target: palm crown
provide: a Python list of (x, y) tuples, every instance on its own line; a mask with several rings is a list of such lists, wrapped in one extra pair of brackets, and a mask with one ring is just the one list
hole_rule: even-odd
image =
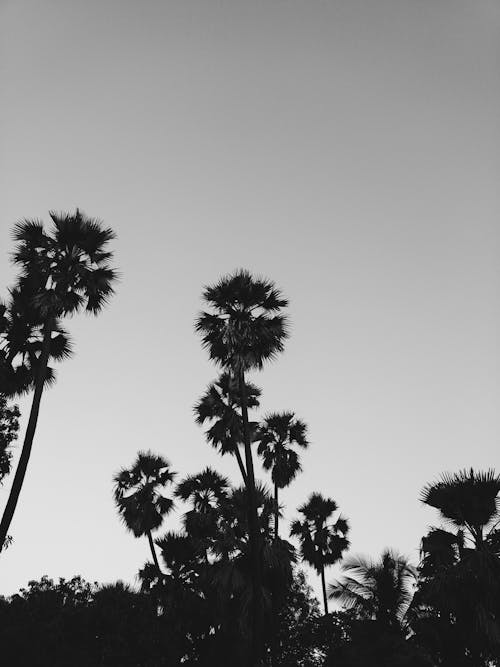
[(342, 568), (345, 575), (342, 579), (331, 584), (329, 588), (329, 597), (340, 602), (349, 609), (354, 609), (359, 617), (363, 619), (376, 620), (386, 623), (392, 627), (400, 627), (403, 623), (413, 597), (413, 588), (416, 578), (416, 570), (411, 566), (406, 558), (390, 550), (385, 550), (379, 562), (373, 562), (361, 556), (353, 557), (344, 561)]
[(229, 481), (211, 468), (207, 467), (199, 473), (194, 475), (189, 475), (178, 484), (175, 492), (176, 496), (185, 501), (191, 501), (194, 511), (205, 513), (217, 508), (223, 500), (227, 497), (229, 486)]
[(117, 276), (116, 272), (109, 264), (113, 254), (107, 250), (107, 244), (116, 236), (110, 228), (104, 228), (99, 221), (87, 217), (77, 209), (74, 215), (51, 213), (52, 227), (51, 233), (46, 233), (42, 222), (37, 220), (25, 220), (15, 225), (14, 232), (14, 239), (17, 245), (13, 254), (13, 260), (21, 269), (20, 285), (31, 293), (31, 304), (40, 314), (43, 319), (62, 317), (77, 312), (83, 308), (87, 311), (95, 314), (99, 312), (113, 293), (113, 284)]
[(128, 529), (137, 537), (144, 535), (160, 527), (164, 517), (173, 509), (173, 500), (162, 495), (161, 491), (174, 480), (175, 473), (171, 471), (170, 466), (167, 460), (150, 452), (139, 452), (136, 460), (130, 469), (123, 469), (114, 476), (114, 497), (119, 513)]
[(498, 516), (499, 510), (497, 497), (500, 491), (500, 477), (492, 469), (485, 472), (477, 472), (472, 469), (452, 474), (443, 474), (439, 481), (426, 486), (421, 493), (421, 501), (426, 504), (438, 509), (444, 519), (449, 521), (458, 528), (465, 528), (469, 531), (475, 541), (480, 540), (484, 529)]
[(287, 487), (301, 469), (298, 453), (293, 448), (297, 446), (305, 449), (308, 445), (306, 424), (300, 420), (295, 418), (294, 413), (290, 412), (274, 413), (267, 416), (261, 424), (255, 439), (259, 442), (258, 453), (263, 458), (263, 465), (266, 470), (271, 470), (272, 481), (280, 488)]
[[(243, 425), (240, 412), (241, 408), (241, 396), (238, 383), (229, 372), (223, 372), (217, 380), (209, 385), (205, 393), (197, 403), (194, 408), (197, 423), (201, 425), (208, 421), (213, 423), (206, 432), (207, 440), (224, 455), (229, 452), (234, 452), (237, 445), (243, 442)], [(247, 407), (251, 409), (259, 406), (260, 389), (251, 383), (246, 382)]]
[(205, 288), (203, 296), (212, 312), (202, 312), (196, 322), (196, 330), (201, 333), (203, 345), (208, 349), (210, 358), (223, 367), (240, 371), (254, 368), (261, 369), (265, 361), (271, 359), (284, 348), (284, 340), (288, 337), (286, 317), (280, 311), (288, 305), (288, 301), (282, 297), (281, 293), (270, 280), (254, 279), (248, 271), (239, 270), (234, 273), (221, 279), (216, 285)]
[(343, 552), (350, 545), (347, 536), (349, 528), (347, 520), (340, 516), (333, 523), (329, 521), (338, 508), (336, 503), (333, 499), (325, 498), (319, 493), (313, 493), (307, 502), (299, 508), (299, 512), (303, 514), (303, 521), (297, 520), (292, 523), (290, 535), (299, 537), (301, 546), (301, 552), (303, 559), (311, 565), (319, 573), (324, 566), (335, 564), (341, 557)]

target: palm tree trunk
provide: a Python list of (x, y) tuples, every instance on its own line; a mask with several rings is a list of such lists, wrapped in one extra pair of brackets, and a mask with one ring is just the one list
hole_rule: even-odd
[(278, 531), (279, 515), (278, 494), (278, 486), (275, 482), (274, 489), (275, 513), (274, 522), (275, 534), (274, 536), (276, 541), (278, 538)]
[(262, 634), (262, 611), (260, 602), (262, 581), (260, 532), (258, 524), (255, 481), (251, 448), (245, 380), (243, 368), (239, 370), (239, 384), (241, 401), (246, 469), (247, 478), (246, 485), (249, 503), (248, 513), (249, 521), (249, 530), (252, 570), (252, 587), (253, 591), (252, 610), (252, 643), (249, 658), (249, 666), (258, 667), (261, 663), (263, 649)]
[(160, 568), (153, 540), (151, 531), (149, 530), (147, 533), (149, 543), (154, 563), (159, 574), (161, 575), (163, 574)]
[(44, 327), (43, 340), (35, 386), (30, 413), (22, 450), (12, 485), (7, 502), (0, 524), (0, 552), (2, 551), (13, 516), (17, 505), (26, 472), (29, 460), (36, 428), (50, 352), (50, 347), (53, 323), (52, 321), (48, 321)]
[(247, 486), (247, 477), (246, 472), (239, 448), (237, 443), (236, 445), (235, 443), (235, 447), (234, 451), (238, 464), (245, 486)]
[(326, 591), (325, 575), (324, 571), (324, 567), (322, 564), (321, 569), (321, 574), (322, 590), (323, 594), (324, 610), (324, 616), (328, 615), (328, 603)]

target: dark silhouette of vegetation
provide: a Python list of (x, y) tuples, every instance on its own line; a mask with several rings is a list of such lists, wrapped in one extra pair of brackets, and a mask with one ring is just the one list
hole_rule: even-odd
[[(139, 567), (137, 588), (119, 581), (107, 585), (91, 584), (78, 577), (57, 582), (45, 577), (8, 598), (0, 598), (0, 644), (5, 664), (27, 667), (50, 665), (54, 667), (152, 667), (232, 665), (239, 667), (489, 667), (500, 664), (500, 477), (493, 471), (466, 471), (445, 475), (422, 490), (421, 501), (437, 509), (442, 526), (432, 527), (422, 539), (420, 564), (413, 567), (405, 557), (387, 548), (378, 560), (349, 556), (349, 524), (338, 512), (337, 502), (315, 491), (298, 509), (301, 518), (291, 522), (290, 541), (280, 538), (280, 494), (302, 470), (298, 450), (308, 447), (308, 426), (291, 412), (274, 412), (261, 418), (249, 416), (260, 408), (263, 393), (246, 377), (283, 351), (289, 328), (283, 310), (288, 304), (274, 284), (240, 269), (203, 291), (207, 311), (200, 314), (195, 327), (211, 359), (222, 369), (220, 374), (194, 406), (195, 422), (206, 427), (206, 441), (222, 455), (235, 456), (241, 487), (209, 466), (174, 483), (176, 475), (164, 455), (140, 451), (131, 467), (120, 470), (113, 478), (113, 494), (119, 516), (135, 537), (147, 537), (152, 559)], [(61, 325), (64, 317), (83, 309), (96, 315), (111, 295), (116, 277), (107, 245), (114, 233), (77, 211), (74, 215), (51, 215), (53, 227), (49, 234), (38, 221), (25, 221), (16, 226), (14, 260), (22, 271), (5, 304), (0, 304), (0, 483), (10, 474), (12, 444), (18, 434), (20, 413), (12, 398), (30, 391), (34, 393), (22, 452), (0, 529), (1, 546), (5, 548), (12, 540), (6, 535), (18, 500), (33, 441), (43, 388), (55, 380), (53, 364), (71, 355), (71, 342)], [(300, 558), (321, 576), (323, 604), (322, 611), (297, 563)], [(327, 590), (337, 609), (329, 613), (325, 569), (339, 562), (343, 574)], [(176, 508), (181, 512), (177, 530), (162, 530), (166, 519)]]
[(35, 220), (25, 220), (16, 224), (14, 230), (15, 248), (12, 261), (20, 268), (18, 283), (10, 293), (10, 304), (2, 306), (2, 352), (0, 394), (17, 394), (33, 388), (33, 398), (22, 450), (6, 506), (0, 524), (0, 552), (4, 545), (20, 494), (29, 460), (37, 423), (44, 386), (54, 380), (54, 372), (48, 365), (50, 359), (61, 360), (70, 355), (71, 349), (68, 338), (61, 326), (61, 320), (82, 310), (95, 315), (99, 313), (113, 292), (116, 273), (109, 265), (113, 254), (107, 250), (107, 245), (114, 237), (113, 231), (102, 226), (100, 222), (86, 217), (78, 209), (74, 215), (50, 213), (52, 228), (50, 232), (45, 230), (42, 222)]
[(6, 396), (0, 394), (0, 484), (2, 484), (6, 476), (10, 473), (11, 467), (11, 461), (12, 457), (11, 448), (12, 443), (17, 439), (19, 428), (19, 422), (20, 412), (18, 406), (10, 403)]
[(319, 493), (313, 493), (305, 504), (300, 507), (299, 511), (303, 516), (303, 520), (295, 520), (291, 527), (291, 535), (299, 538), (302, 559), (314, 568), (321, 578), (324, 608), (324, 613), (328, 615), (328, 607), (325, 576), (325, 567), (331, 566), (341, 560), (343, 553), (349, 546), (349, 541), (347, 537), (349, 529), (347, 520), (339, 515), (334, 523), (331, 518), (338, 508), (336, 503), (333, 499), (325, 498)]
[(163, 457), (154, 455), (150, 452), (139, 452), (136, 460), (130, 469), (123, 469), (115, 475), (114, 497), (119, 513), (128, 529), (133, 533), (135, 537), (147, 536), (155, 566), (160, 570), (152, 535), (152, 531), (157, 529), (162, 525), (164, 518), (173, 508), (173, 500), (164, 496), (160, 491), (173, 481), (175, 473), (170, 470), (169, 464)]
[(241, 270), (221, 279), (216, 285), (205, 288), (203, 297), (210, 311), (202, 312), (196, 322), (196, 330), (201, 334), (203, 344), (212, 360), (237, 379), (241, 405), (241, 415), (243, 427), (243, 440), (245, 455), (245, 483), (248, 493), (248, 513), (249, 539), (252, 579), (252, 638), (249, 665), (259, 665), (262, 659), (263, 644), (262, 587), (262, 554), (263, 546), (258, 522), (254, 465), (251, 447), (251, 433), (248, 415), (248, 401), (246, 390), (245, 373), (253, 369), (261, 370), (265, 362), (272, 359), (284, 349), (284, 342), (288, 335), (286, 318), (281, 312), (289, 303), (271, 281), (253, 278), (249, 272)]
[(497, 495), (500, 491), (500, 477), (492, 470), (478, 473), (472, 469), (454, 474), (444, 474), (439, 481), (424, 487), (421, 496), (422, 502), (437, 509), (446, 528), (432, 528), (422, 541), (422, 556), (417, 596), (418, 610), (415, 626), (418, 637), (429, 647), (437, 664), (446, 665), (485, 667), (500, 657), (500, 529), (500, 514)]
[(295, 418), (294, 414), (289, 412), (271, 414), (266, 417), (260, 426), (255, 439), (259, 442), (258, 449), (258, 454), (262, 457), (264, 470), (271, 470), (271, 476), (274, 487), (275, 515), (275, 538), (278, 538), (279, 530), (279, 489), (286, 488), (301, 470), (300, 458), (293, 447), (307, 448), (309, 443), (306, 436), (307, 428), (305, 423)]

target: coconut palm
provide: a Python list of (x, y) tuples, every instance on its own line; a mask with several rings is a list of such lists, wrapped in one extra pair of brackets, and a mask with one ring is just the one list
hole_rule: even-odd
[(147, 536), (153, 560), (159, 574), (161, 572), (153, 542), (152, 531), (160, 528), (166, 515), (173, 509), (173, 500), (162, 495), (162, 491), (173, 481), (175, 474), (170, 468), (169, 462), (164, 458), (149, 452), (139, 452), (131, 468), (122, 470), (114, 476), (114, 498), (120, 515), (126, 526), (136, 537)]
[[(25, 300), (25, 308), (31, 312), (28, 323), (38, 325), (39, 337), (36, 345), (32, 346), (29, 367), (34, 373), (33, 383), (34, 389), (31, 409), (22, 450), (5, 510), (0, 525), (0, 546), (1, 550), (16, 508), (28, 464), (36, 428), (43, 388), (48, 378), (47, 373), (49, 358), (54, 355), (54, 341), (61, 333), (59, 320), (82, 310), (95, 315), (99, 313), (113, 292), (113, 284), (117, 276), (110, 264), (112, 253), (108, 251), (107, 245), (115, 236), (111, 228), (104, 228), (99, 221), (88, 218), (77, 209), (75, 215), (50, 213), (53, 228), (49, 231), (45, 230), (42, 222), (35, 220), (25, 220), (16, 224), (14, 228), (14, 238), (16, 245), (13, 255), (13, 261), (20, 269), (18, 299)], [(3, 367), (12, 363), (19, 352), (14, 346), (9, 351)], [(59, 357), (67, 355), (67, 347), (62, 339)]]
[[(243, 443), (243, 424), (241, 416), (241, 398), (238, 388), (238, 383), (230, 372), (223, 372), (217, 381), (210, 384), (205, 393), (197, 403), (194, 408), (197, 423), (201, 425), (208, 421), (213, 423), (206, 432), (207, 441), (223, 455), (230, 453), (236, 457), (243, 480), (246, 481), (246, 471), (238, 446)], [(257, 408), (259, 404), (260, 389), (247, 381), (245, 388), (248, 409)], [(250, 426), (251, 430), (255, 430), (256, 424), (251, 421)]]
[(329, 614), (325, 579), (325, 568), (334, 564), (342, 558), (343, 553), (349, 546), (348, 534), (349, 528), (347, 520), (340, 516), (333, 522), (332, 517), (338, 509), (337, 504), (333, 499), (325, 498), (319, 493), (312, 493), (307, 502), (300, 507), (298, 511), (304, 516), (301, 520), (296, 520), (292, 523), (290, 535), (299, 538), (302, 559), (314, 568), (321, 577), (325, 615)]
[(255, 439), (259, 442), (258, 453), (262, 458), (264, 468), (271, 471), (271, 476), (274, 486), (275, 517), (274, 534), (276, 540), (278, 537), (279, 507), (278, 490), (287, 487), (301, 470), (300, 459), (294, 447), (300, 447), (304, 449), (308, 447), (307, 432), (307, 426), (303, 421), (296, 419), (294, 413), (289, 412), (273, 413), (265, 418), (257, 432)]
[(249, 664), (258, 665), (261, 661), (263, 646), (259, 598), (262, 580), (261, 565), (262, 547), (259, 531), (256, 500), (254, 468), (251, 447), (251, 440), (245, 379), (245, 372), (254, 369), (262, 369), (265, 362), (272, 359), (284, 349), (284, 342), (288, 335), (286, 318), (281, 311), (289, 304), (272, 282), (264, 279), (254, 279), (248, 271), (239, 270), (231, 275), (225, 276), (216, 284), (205, 288), (203, 297), (210, 310), (200, 314), (196, 322), (196, 330), (201, 334), (203, 346), (208, 350), (210, 358), (225, 370), (232, 372), (238, 380), (241, 408), (245, 454), (246, 485), (248, 489), (250, 536), (253, 580), (253, 636)]
[(406, 558), (388, 549), (382, 553), (380, 561), (374, 562), (362, 556), (357, 556), (346, 559), (342, 564), (342, 571), (346, 574), (340, 581), (336, 581), (329, 586), (329, 598), (339, 601), (345, 608), (354, 610), (358, 618), (365, 620), (374, 620), (393, 630), (402, 630), (406, 622), (406, 616), (413, 597), (413, 590), (416, 579), (416, 569), (412, 567)]

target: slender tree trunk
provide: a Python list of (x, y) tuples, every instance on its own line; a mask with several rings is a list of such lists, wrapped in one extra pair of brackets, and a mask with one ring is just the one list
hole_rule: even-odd
[(154, 563), (155, 566), (159, 574), (162, 575), (163, 574), (160, 568), (152, 535), (150, 529), (147, 533), (149, 543)]
[(252, 643), (249, 658), (249, 666), (258, 667), (261, 663), (263, 648), (263, 631), (261, 599), (262, 576), (261, 565), (261, 537), (258, 522), (254, 469), (251, 448), (247, 401), (244, 372), (241, 368), (239, 372), (239, 384), (241, 401), (247, 481), (246, 485), (249, 504), (248, 512), (250, 545), (252, 568), (252, 586), (253, 592), (252, 615)]
[[(271, 663), (272, 667), (276, 667), (278, 663), (278, 659), (280, 650), (279, 631), (279, 606), (276, 592), (274, 591), (272, 595), (272, 627), (271, 650)], [(276, 482), (274, 485), (274, 500), (275, 504), (274, 517), (274, 540), (277, 541), (279, 535), (278, 530), (279, 513), (278, 508), (278, 486)]]
[(53, 324), (54, 322), (50, 321), (45, 324), (41, 354), (39, 358), (39, 364), (28, 424), (26, 431), (21, 454), (7, 502), (0, 524), (0, 552), (2, 551), (13, 516), (17, 505), (26, 472), (29, 460), (36, 428), (44, 385), (46, 372), (50, 353), (50, 347)]
[(321, 569), (321, 574), (322, 590), (323, 594), (324, 610), (324, 616), (328, 615), (328, 603), (326, 591), (325, 575), (324, 571), (324, 567), (322, 564)]
[(245, 486), (247, 486), (247, 477), (246, 472), (239, 448), (237, 443), (236, 442), (234, 451), (238, 464)]
[(278, 531), (279, 517), (278, 493), (278, 486), (276, 482), (274, 485), (274, 498), (275, 504), (274, 531), (275, 535), (274, 536), (275, 540), (277, 540), (279, 535)]

